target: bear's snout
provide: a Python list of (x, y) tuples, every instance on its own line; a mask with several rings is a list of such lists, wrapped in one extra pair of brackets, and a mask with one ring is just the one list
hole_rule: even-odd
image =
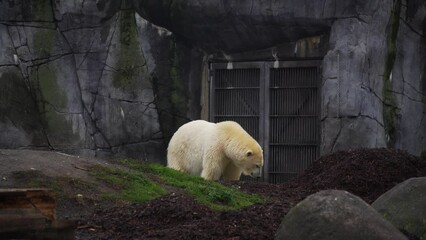
[(244, 174), (245, 175), (252, 176), (250, 177), (256, 178), (261, 177), (261, 166), (257, 164), (252, 168), (247, 170)]

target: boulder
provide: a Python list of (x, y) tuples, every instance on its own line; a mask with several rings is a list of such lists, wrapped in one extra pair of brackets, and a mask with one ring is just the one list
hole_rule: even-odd
[(396, 227), (405, 231), (422, 239), (426, 239), (426, 177), (421, 177), (417, 178), (411, 178), (399, 184), (378, 198), (371, 206), (374, 208)]
[(276, 240), (284, 239), (301, 240), (318, 240), (325, 239), (330, 240), (335, 239), (356, 240), (360, 239), (367, 240), (388, 240), (407, 239), (404, 235), (370, 206), (358, 197), (345, 191), (335, 190), (325, 190), (312, 195), (308, 197), (290, 210), (283, 220), (275, 237)]

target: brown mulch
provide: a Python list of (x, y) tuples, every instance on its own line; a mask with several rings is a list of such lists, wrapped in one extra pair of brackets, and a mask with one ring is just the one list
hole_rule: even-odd
[(369, 149), (337, 152), (320, 158), (311, 165), (306, 172), (290, 183), (289, 187), (297, 189), (301, 191), (305, 191), (309, 194), (326, 189), (336, 189), (345, 190), (354, 194), (360, 197), (370, 204), (385, 192), (401, 182), (412, 177), (426, 176), (426, 160), (409, 154), (405, 151), (392, 149), (383, 149)]
[(292, 206), (309, 195), (318, 191), (328, 189), (337, 189), (346, 190), (360, 197), (369, 203), (373, 202), (376, 198), (400, 182), (412, 177), (426, 176), (426, 160), (418, 157), (413, 156), (404, 151), (389, 149), (363, 149), (359, 150), (338, 152), (322, 157), (316, 161), (301, 175), (289, 183), (280, 185), (257, 182), (222, 182), (222, 183), (239, 187), (243, 192), (260, 194), (266, 198), (266, 203), (248, 207), (236, 212), (219, 213), (213, 211), (204, 206), (200, 205), (191, 198), (182, 193), (173, 193), (150, 202), (141, 204), (105, 209), (100, 209), (89, 219), (80, 225), (89, 227), (81, 227), (76, 233), (76, 239), (228, 239), (232, 240), (249, 239), (273, 239), (282, 219)]

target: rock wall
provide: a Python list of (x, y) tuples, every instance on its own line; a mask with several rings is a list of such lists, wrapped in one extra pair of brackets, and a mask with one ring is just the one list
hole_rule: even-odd
[(392, 1), (372, 1), (369, 5), (362, 8), (353, 7), (349, 16), (336, 19), (332, 26), (330, 36), (330, 49), (324, 57), (323, 63), (322, 106), (322, 152), (327, 153), (354, 148), (386, 147), (385, 128), (383, 117), (383, 100), (381, 96), (383, 87), (383, 75), (387, 50), (386, 46), (387, 34), (385, 25), (390, 18)]
[(405, 149), (412, 153), (417, 154), (423, 151), (426, 153), (426, 2), (409, 0), (401, 3), (401, 9), (398, 34), (395, 40), (396, 48), (396, 54), (391, 77), (391, 88), (388, 92), (395, 97), (395, 103), (394, 126), (395, 130), (393, 138), (391, 141), (396, 148)]
[(164, 160), (166, 139), (184, 122), (200, 111), (195, 103), (198, 95), (192, 91), (200, 84), (191, 76), (201, 70), (201, 61), (191, 61), (200, 57), (197, 51), (189, 48), (168, 31), (147, 22), (138, 16), (127, 1), (16, 1), (0, 1), (0, 82), (1, 88), (0, 103), (0, 146), (13, 148), (24, 147), (38, 147), (64, 150), (89, 154), (111, 154), (142, 158), (153, 161)]
[[(30, 147), (58, 149), (90, 154), (110, 154), (142, 158), (153, 161), (163, 161), (167, 142), (176, 129), (186, 121), (206, 116), (207, 110), (199, 105), (205, 105), (208, 75), (208, 62), (218, 56), (237, 56), (243, 61), (246, 52), (260, 53), (260, 49), (279, 49), (277, 56), (283, 59), (323, 56), (322, 108), (321, 119), (322, 131), (321, 154), (353, 148), (396, 147), (418, 154), (426, 149), (426, 73), (426, 2), (419, 0), (375, 0), (371, 1), (331, 0), (236, 1), (161, 0), (38, 1), (12, 0), (0, 2), (0, 146), (9, 148)], [(328, 41), (326, 49), (313, 53), (293, 54), (294, 47), (308, 39), (318, 39)]]

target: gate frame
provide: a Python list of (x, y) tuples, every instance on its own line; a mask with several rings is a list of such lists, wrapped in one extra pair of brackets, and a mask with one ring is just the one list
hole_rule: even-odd
[(215, 93), (214, 78), (215, 70), (222, 69), (227, 69), (231, 70), (236, 69), (248, 69), (253, 68), (260, 69), (259, 90), (259, 143), (262, 147), (264, 152), (264, 165), (261, 172), (261, 177), (262, 181), (269, 182), (269, 160), (270, 154), (269, 150), (270, 114), (270, 102), (268, 98), (270, 91), (270, 68), (284, 68), (307, 67), (317, 67), (319, 72), (318, 87), (318, 116), (319, 132), (317, 142), (317, 156), (320, 157), (321, 135), (321, 109), (322, 105), (321, 103), (322, 69), (323, 60), (306, 60), (295, 61), (297, 60), (281, 61), (277, 62), (271, 61), (235, 62), (230, 62), (226, 63), (222, 62), (209, 62), (209, 106), (208, 117), (209, 121), (214, 122), (215, 116), (214, 112), (215, 106)]

